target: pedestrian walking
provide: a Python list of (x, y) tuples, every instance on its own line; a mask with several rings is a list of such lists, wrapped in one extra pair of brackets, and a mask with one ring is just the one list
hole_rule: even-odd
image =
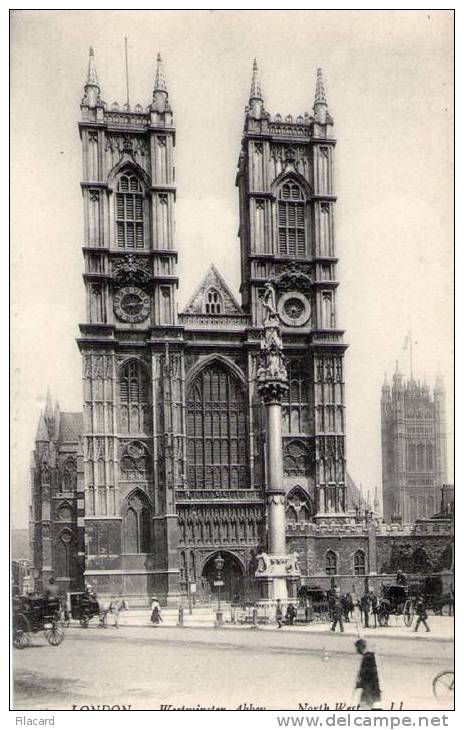
[(423, 623), (425, 627), (427, 632), (431, 632), (427, 622), (428, 615), (427, 614), (425, 602), (423, 596), (419, 596), (418, 600), (416, 604), (416, 611), (418, 616), (414, 631), (417, 632), (420, 624)]
[(367, 643), (365, 639), (360, 638), (355, 643), (356, 651), (362, 658), (355, 685), (355, 694), (361, 689), (358, 703), (360, 710), (369, 710), (373, 709), (374, 705), (380, 702), (381, 698), (381, 693), (378, 668), (376, 660), (375, 653), (367, 650)]
[(154, 626), (159, 625), (162, 621), (160, 606), (160, 604), (156, 596), (153, 596), (151, 606), (152, 613), (151, 614), (151, 619), (150, 619)]
[(379, 604), (378, 599), (374, 592), (375, 591), (370, 591), (369, 596), (370, 610), (372, 614), (374, 623), (374, 628), (377, 628), (377, 620)]
[(364, 593), (360, 600), (359, 605), (362, 619), (364, 619), (364, 624), (365, 628), (369, 628), (369, 623), (370, 601), (368, 593)]
[(332, 599), (332, 616), (333, 622), (330, 631), (335, 632), (338, 623), (340, 627), (340, 632), (344, 632), (343, 619), (343, 609), (342, 602), (338, 591)]
[(276, 604), (276, 610), (275, 614), (276, 622), (278, 626), (279, 629), (282, 628), (283, 619), (283, 615), (281, 603), (281, 599), (277, 599)]

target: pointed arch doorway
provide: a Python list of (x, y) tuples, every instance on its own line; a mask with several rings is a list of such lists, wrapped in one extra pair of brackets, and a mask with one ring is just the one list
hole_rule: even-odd
[(209, 556), (205, 562), (202, 571), (202, 578), (208, 582), (212, 593), (217, 594), (219, 588), (213, 584), (217, 579), (217, 572), (214, 562), (220, 553), (224, 561), (224, 565), (221, 574), (221, 578), (224, 584), (221, 588), (221, 595), (225, 601), (232, 600), (234, 593), (240, 593), (242, 580), (245, 574), (244, 567), (239, 558), (233, 554), (225, 550), (219, 550)]

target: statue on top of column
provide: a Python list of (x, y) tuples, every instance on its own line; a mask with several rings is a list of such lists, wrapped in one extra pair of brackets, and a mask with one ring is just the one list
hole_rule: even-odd
[(287, 372), (284, 360), (282, 339), (279, 319), (277, 313), (275, 289), (271, 283), (266, 282), (262, 299), (264, 313), (263, 320), (263, 331), (260, 346), (260, 364), (257, 371), (258, 391), (263, 397), (280, 398), (288, 389), (288, 383)]

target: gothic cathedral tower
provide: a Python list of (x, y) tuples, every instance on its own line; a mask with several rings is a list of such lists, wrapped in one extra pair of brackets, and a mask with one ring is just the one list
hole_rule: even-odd
[(174, 351), (177, 336), (176, 273), (177, 255), (174, 244), (174, 215), (175, 193), (173, 152), (175, 143), (175, 130), (160, 55), (157, 60), (152, 103), (147, 107), (113, 104), (109, 110), (101, 98), (93, 52), (91, 48), (79, 126), (83, 155), (83, 179), (81, 184), (84, 207), (84, 253), (87, 320), (80, 328), (79, 346), (83, 362), (86, 577), (100, 593), (149, 594), (156, 590), (175, 596), (178, 581), (177, 522), (173, 501), (172, 479), (182, 459), (179, 435), (182, 429), (179, 388), (182, 377), (181, 364)]
[(265, 282), (273, 282), (277, 293), (277, 309), (282, 325), (284, 348), (288, 361), (289, 393), (283, 404), (284, 479), (287, 483), (287, 502), (291, 510), (293, 497), (297, 507), (304, 501), (314, 517), (321, 522), (337, 513), (340, 519), (347, 508), (345, 473), (345, 428), (343, 358), (346, 346), (343, 342), (343, 331), (337, 328), (336, 301), (337, 282), (336, 271), (337, 258), (334, 236), (334, 150), (333, 121), (328, 109), (321, 69), (317, 73), (313, 116), (273, 117), (266, 111), (255, 60), (249, 103), (247, 110), (237, 180), (240, 198), (241, 288), (243, 309), (249, 315), (253, 329), (262, 327), (262, 295)]

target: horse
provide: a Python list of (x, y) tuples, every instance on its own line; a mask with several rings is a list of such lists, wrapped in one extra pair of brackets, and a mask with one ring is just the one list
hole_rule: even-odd
[(117, 598), (110, 601), (106, 608), (104, 619), (106, 625), (108, 614), (112, 614), (114, 618), (114, 627), (119, 628), (119, 613), (125, 610), (129, 610), (129, 606), (127, 600), (123, 598)]

